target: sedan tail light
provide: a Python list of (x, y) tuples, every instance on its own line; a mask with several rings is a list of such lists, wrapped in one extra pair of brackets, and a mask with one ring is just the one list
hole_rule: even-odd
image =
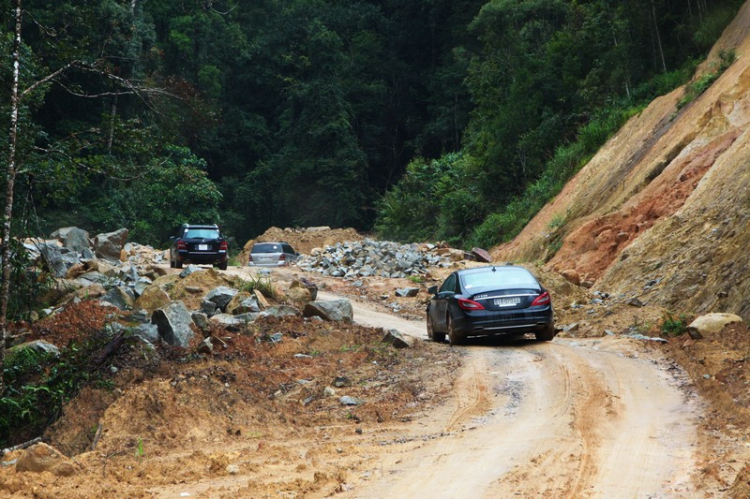
[(472, 300), (460, 298), (457, 301), (460, 308), (464, 310), (470, 311), (479, 310), (483, 310), (486, 308), (480, 303)]
[(546, 291), (534, 299), (534, 300), (531, 304), (531, 306), (538, 306), (549, 305), (551, 302), (551, 298), (548, 292)]

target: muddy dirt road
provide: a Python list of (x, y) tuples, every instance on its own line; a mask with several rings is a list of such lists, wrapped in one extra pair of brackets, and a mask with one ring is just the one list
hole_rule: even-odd
[[(674, 369), (637, 353), (633, 343), (623, 340), (577, 340), (557, 339), (551, 343), (521, 342), (500, 345), (479, 342), (463, 347), (466, 359), (454, 391), (454, 400), (402, 436), (405, 444), (390, 446), (378, 466), (360, 473), (360, 479), (344, 496), (363, 498), (398, 497), (596, 497), (670, 497), (691, 495), (689, 471), (696, 469), (695, 459), (697, 403), (686, 396)], [(418, 325), (356, 305), (355, 314), (369, 323), (380, 322), (380, 327), (394, 327), (411, 334)]]

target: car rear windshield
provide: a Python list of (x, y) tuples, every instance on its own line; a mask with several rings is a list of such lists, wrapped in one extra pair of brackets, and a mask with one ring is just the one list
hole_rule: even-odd
[(463, 274), (462, 279), (463, 285), (466, 290), (477, 291), (481, 289), (499, 289), (525, 287), (537, 288), (538, 284), (535, 278), (529, 272), (524, 269), (518, 268), (497, 268), (495, 272), (491, 271)]
[(220, 238), (220, 234), (218, 229), (204, 228), (190, 228), (185, 231), (184, 238), (189, 239), (216, 239)]
[(267, 243), (255, 244), (251, 252), (252, 253), (282, 253), (281, 245), (277, 244)]

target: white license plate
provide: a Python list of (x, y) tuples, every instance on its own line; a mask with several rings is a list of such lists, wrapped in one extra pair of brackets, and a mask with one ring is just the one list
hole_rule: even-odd
[(208, 251), (209, 249), (209, 245), (207, 244), (198, 244), (197, 246), (197, 250), (200, 251)]
[(499, 298), (494, 300), (494, 304), (497, 306), (503, 307), (512, 306), (518, 305), (521, 301), (519, 297), (515, 297), (511, 298)]

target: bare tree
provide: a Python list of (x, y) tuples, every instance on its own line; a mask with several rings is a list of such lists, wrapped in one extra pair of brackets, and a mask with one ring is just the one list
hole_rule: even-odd
[(2, 284), (0, 288), (0, 336), (2, 340), (0, 347), (0, 395), (4, 390), (4, 372), (5, 348), (8, 335), (7, 321), (10, 292), (11, 270), (11, 231), (14, 197), (13, 197), (16, 172), (16, 155), (18, 131), (19, 107), (19, 85), (22, 9), (21, 0), (15, 0), (15, 23), (12, 60), (13, 64), (13, 76), (11, 92), (11, 100), (9, 148), (5, 187), (6, 191), (2, 228)]

